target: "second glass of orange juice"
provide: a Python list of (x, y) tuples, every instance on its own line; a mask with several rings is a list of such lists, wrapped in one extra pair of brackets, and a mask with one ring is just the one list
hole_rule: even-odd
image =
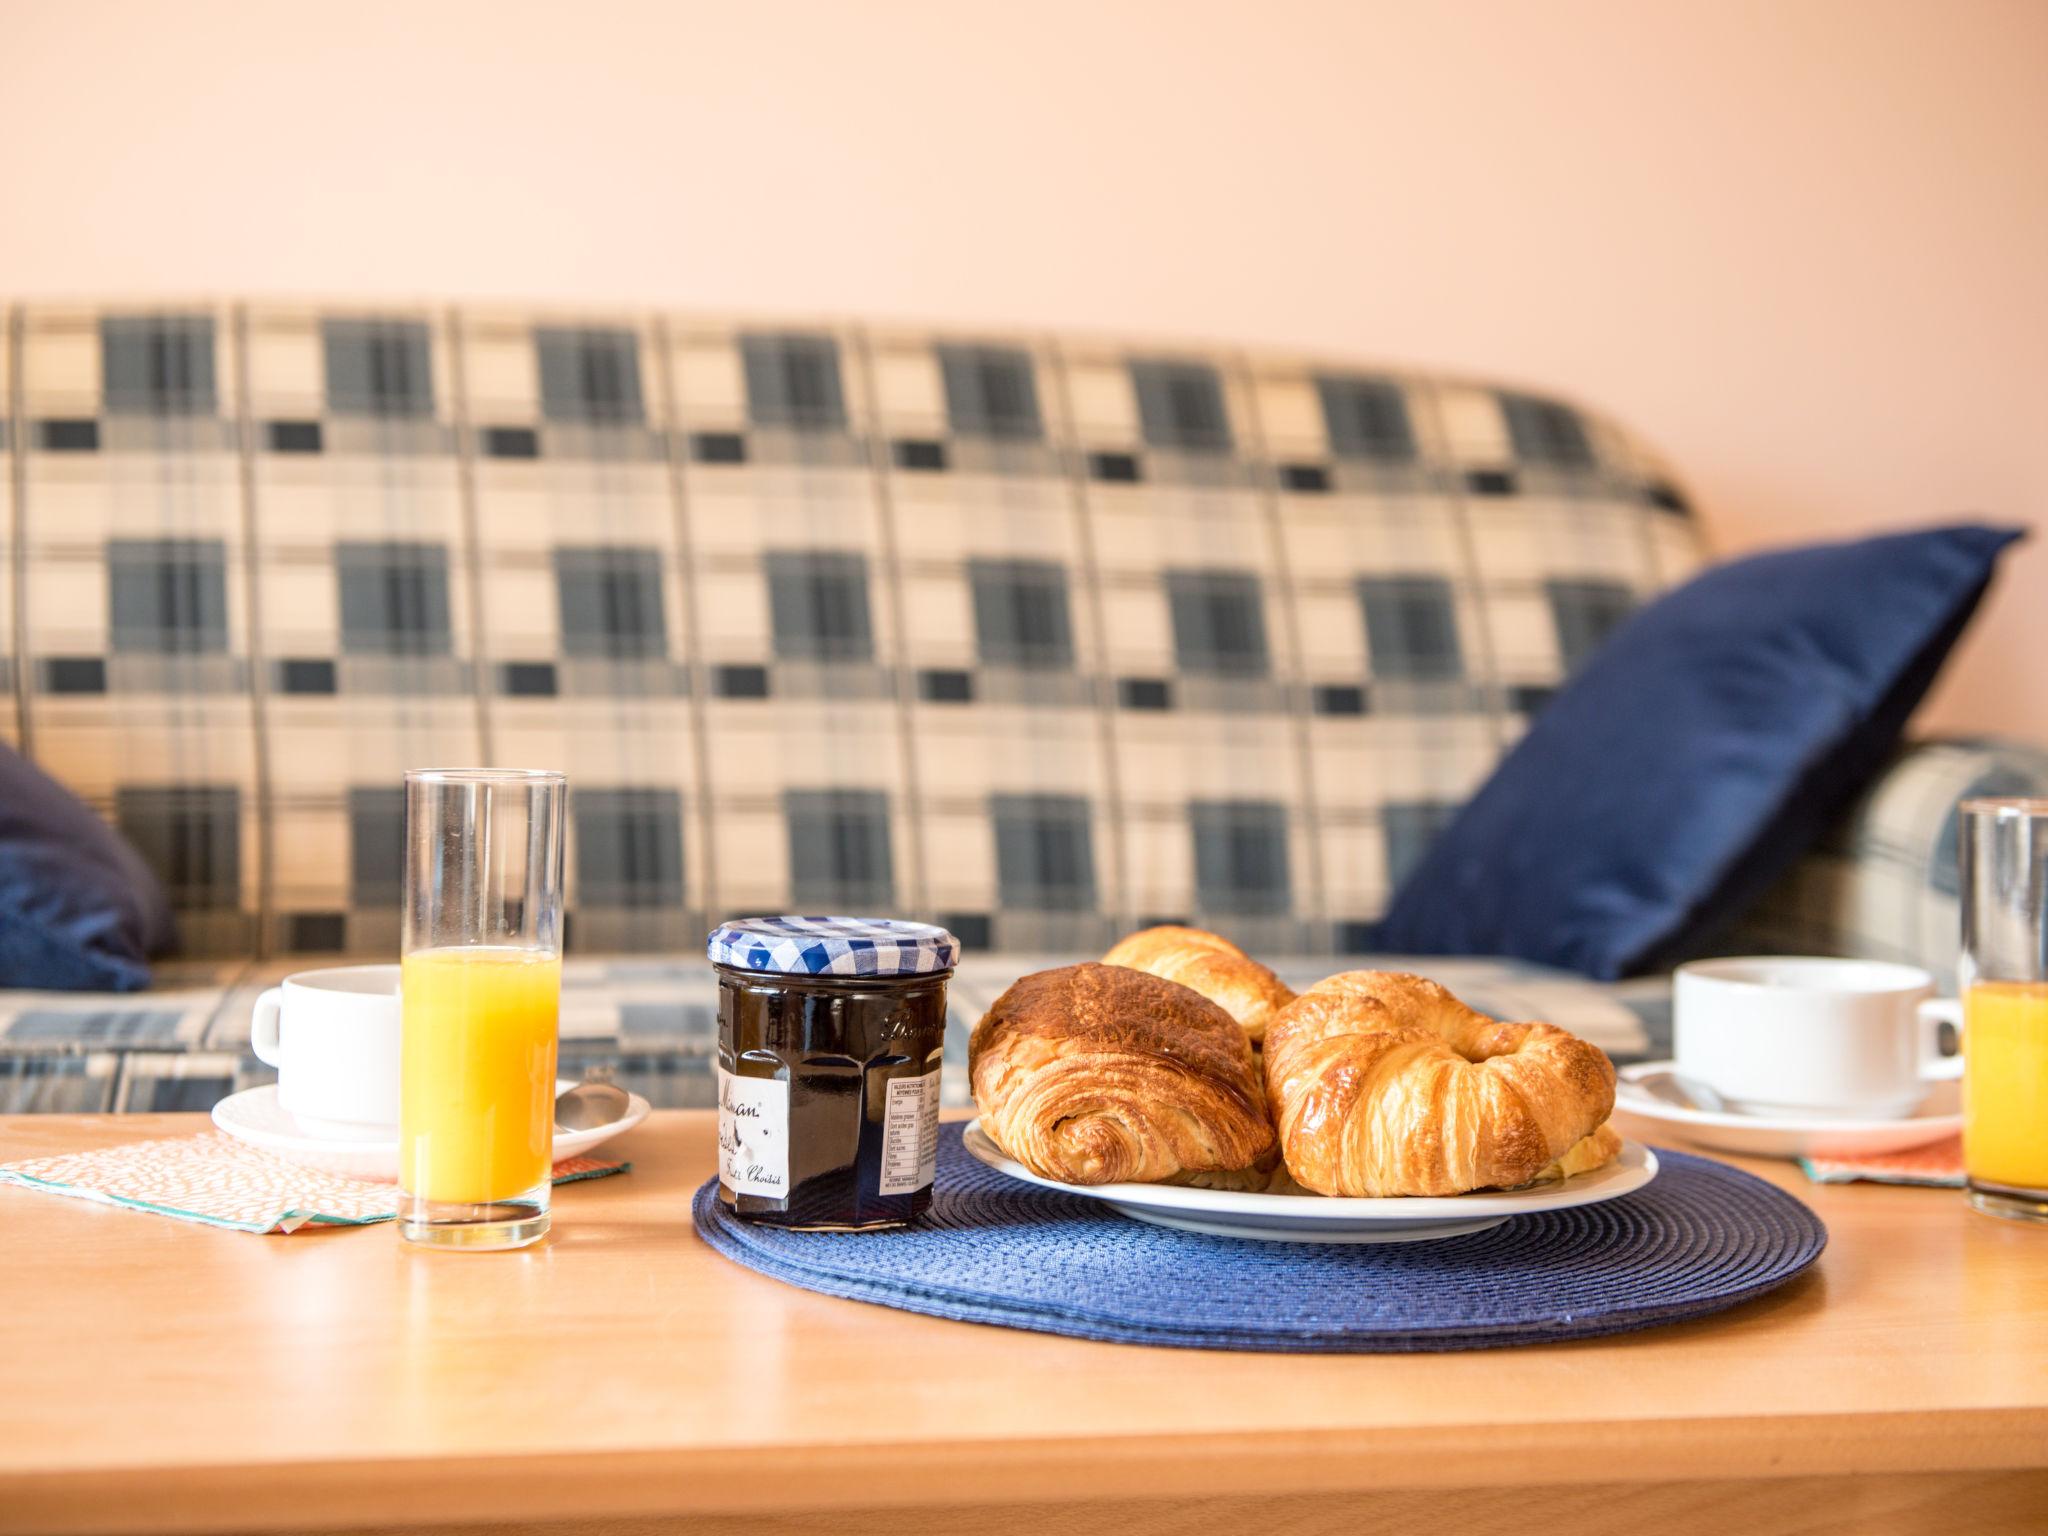
[(401, 976), (403, 1027), (400, 1144), (400, 1233), (412, 1242), (477, 1249), (521, 1247), (548, 1231), (560, 983), (563, 777), (557, 773), (498, 770), (435, 770), (407, 773), (405, 923)]
[(2048, 1222), (2048, 800), (1989, 798), (1964, 801), (1959, 812), (1959, 867), (1962, 916), (1960, 979), (1964, 1004), (1964, 1157), (1971, 1202), (1980, 1211), (2009, 1218)]
[(2009, 1201), (2031, 1193), (2048, 1210), (2048, 982), (1978, 981), (1965, 995), (1965, 1163), (1973, 1186), (1981, 1191), (2003, 1191)]

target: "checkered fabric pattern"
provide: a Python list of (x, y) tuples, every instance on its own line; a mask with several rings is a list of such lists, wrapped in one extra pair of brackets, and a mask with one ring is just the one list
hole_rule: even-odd
[[(15, 453), (15, 360), (18, 354), (16, 323), (0, 324), (0, 699), (14, 700), (18, 694), (15, 660), (14, 582), (6, 578), (19, 568), (13, 544), (17, 533), (14, 512), (15, 475), (21, 460)], [(20, 710), (0, 707), (0, 741), (10, 746), (19, 746)]]
[(2048, 751), (1989, 739), (1918, 744), (1907, 749), (1826, 839), (1761, 900), (1732, 941), (1732, 947), (1759, 952), (1838, 954), (1906, 962), (1930, 968), (1945, 987), (1954, 987), (1960, 935), (1957, 847), (1959, 802), (1977, 796), (2048, 797)]
[[(188, 957), (142, 1000), (0, 998), (0, 1107), (194, 1107), (259, 1074), (242, 1043), (256, 978), (339, 955), (389, 956), (397, 944), (402, 770), (493, 762), (569, 774), (569, 950), (592, 960), (565, 980), (564, 1068), (615, 1071), (659, 1103), (710, 1102), (702, 1068), (715, 1001), (700, 947), (707, 928), (738, 913), (884, 910), (947, 926), (973, 954), (1085, 956), (1141, 923), (1192, 919), (1272, 956), (1348, 954), (1440, 827), (1572, 669), (1635, 604), (1693, 571), (1703, 551), (1686, 499), (1657, 455), (1596, 411), (1518, 389), (1319, 357), (671, 315), (225, 304), (9, 307), (0, 334), (0, 716), (0, 732), (118, 825), (166, 880)], [(1504, 999), (1632, 1041), (1659, 1004), (1521, 970), (1496, 976)]]
[(389, 952), (396, 941), (401, 770), (473, 762), (558, 767), (572, 779), (571, 943), (587, 952), (680, 952), (728, 912), (883, 909), (944, 922), (972, 948), (1089, 950), (1136, 923), (1177, 916), (1225, 927), (1262, 952), (1351, 949), (1400, 876), (1563, 677), (1636, 602), (1691, 571), (1701, 548), (1683, 497), (1651, 452), (1593, 411), (1515, 390), (1303, 357), (686, 317), (232, 304), (145, 309), (36, 306), (7, 311), (0, 610), (10, 738), (119, 824), (168, 881), (187, 953), (218, 958)]

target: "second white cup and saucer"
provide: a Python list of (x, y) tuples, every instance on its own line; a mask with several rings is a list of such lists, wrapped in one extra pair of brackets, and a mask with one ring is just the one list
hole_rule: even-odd
[[(356, 1178), (390, 1182), (398, 1178), (402, 1017), (399, 992), (400, 967), (391, 964), (338, 967), (296, 973), (258, 997), (253, 1013), (250, 1046), (259, 1059), (278, 1069), (278, 1082), (237, 1092), (215, 1104), (211, 1118), (223, 1133), (312, 1168)], [(648, 1102), (636, 1093), (616, 1120), (578, 1131), (555, 1127), (554, 1160), (582, 1155), (638, 1124), (651, 1111)], [(578, 1086), (571, 1080), (557, 1080), (557, 1097)]]
[(1959, 1005), (1936, 997), (1933, 976), (1917, 967), (1878, 961), (1811, 957), (1749, 957), (1695, 962), (1679, 967), (1674, 982), (1673, 1058), (1620, 1069), (1614, 1115), (1626, 1134), (1647, 1139), (1672, 1135), (1702, 1147), (1738, 1154), (1785, 1157), (1851, 1157), (1906, 1151), (1959, 1133), (1962, 1056), (1940, 1054), (1939, 1026), (1961, 1027)]

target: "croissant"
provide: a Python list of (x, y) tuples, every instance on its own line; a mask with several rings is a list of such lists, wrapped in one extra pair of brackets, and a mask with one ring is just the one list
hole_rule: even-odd
[(1255, 1046), (1262, 1041), (1270, 1018), (1294, 999), (1295, 994), (1273, 972), (1226, 939), (1204, 930), (1164, 924), (1142, 930), (1122, 938), (1103, 958), (1103, 963), (1133, 968), (1180, 983), (1219, 1005), (1239, 1023)]
[(1129, 968), (1087, 963), (1025, 975), (1000, 996), (972, 1032), (969, 1054), (970, 1082), (985, 1132), (1012, 1157), (1038, 1175), (1068, 1183), (1159, 1182), (1207, 1173), (1248, 1169), (1272, 1158), (1274, 1141), (1245, 1033), (1223, 1009), (1184, 986)]
[(1264, 1056), (1268, 1095), (1286, 1165), (1296, 1181), (1319, 1194), (1348, 1196), (1449, 1195), (1586, 1171), (1619, 1149), (1612, 1134), (1584, 1149), (1579, 1144), (1602, 1128), (1612, 1108), (1616, 1074), (1600, 1049), (1550, 1024), (1497, 1022), (1471, 1009), (1434, 981), (1401, 973), (1357, 971), (1326, 978), (1281, 1012), (1268, 1028)]

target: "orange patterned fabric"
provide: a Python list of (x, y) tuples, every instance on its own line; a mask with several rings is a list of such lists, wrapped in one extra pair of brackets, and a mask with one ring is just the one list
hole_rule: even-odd
[[(396, 1219), (397, 1186), (319, 1172), (211, 1131), (196, 1135), (131, 1143), (95, 1151), (24, 1160), (0, 1166), (0, 1182), (256, 1233), (290, 1233), (308, 1225), (362, 1225)], [(629, 1163), (577, 1156), (554, 1164), (555, 1184), (625, 1172)]]
[(1801, 1158), (1801, 1166), (1816, 1183), (1834, 1183), (1862, 1181), (1958, 1188), (1965, 1184), (1961, 1137), (1957, 1137), (1900, 1152), (1852, 1158)]

